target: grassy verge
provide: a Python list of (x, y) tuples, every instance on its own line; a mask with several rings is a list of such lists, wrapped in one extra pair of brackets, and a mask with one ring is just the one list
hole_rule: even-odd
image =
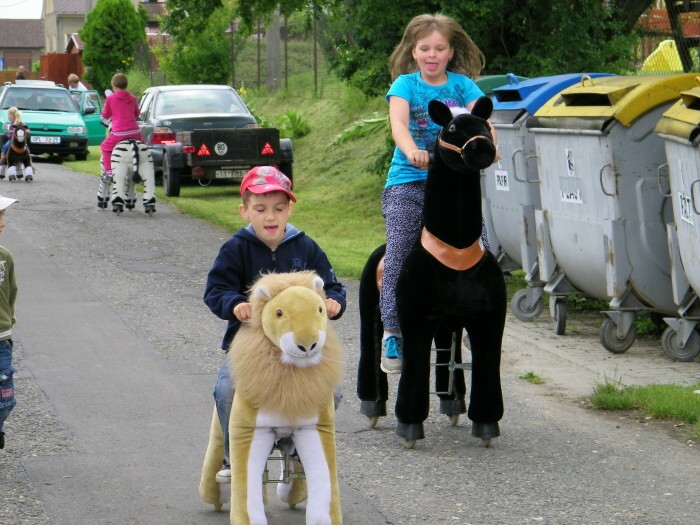
[(696, 439), (700, 439), (700, 392), (700, 383), (687, 387), (676, 385), (659, 385), (623, 387), (615, 382), (606, 382), (597, 386), (591, 398), (591, 403), (595, 408), (609, 410), (636, 410), (647, 416), (655, 419), (677, 421), (677, 426), (683, 426), (688, 425), (687, 430), (690, 435)]

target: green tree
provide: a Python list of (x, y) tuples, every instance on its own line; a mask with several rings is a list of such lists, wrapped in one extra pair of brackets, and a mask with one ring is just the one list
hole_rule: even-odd
[(190, 36), (199, 33), (203, 28), (207, 26), (210, 18), (213, 13), (223, 7), (222, 0), (168, 0), (166, 7), (166, 13), (161, 20), (161, 28), (170, 35), (173, 41), (182, 43)]
[(389, 0), (338, 0), (330, 11), (328, 35), (330, 39), (329, 51), (332, 68), (342, 77), (371, 97), (385, 93), (389, 86), (388, 57), (400, 39), (407, 22), (416, 14), (441, 12), (457, 19), (486, 55), (486, 68), (481, 74), (500, 74), (511, 72), (531, 77), (555, 73), (586, 71), (624, 72), (629, 66), (636, 39), (634, 27), (639, 16), (652, 4), (654, 0), (567, 0), (520, 0), (486, 0), (478, 2), (432, 1), (403, 1), (400, 9), (396, 9), (396, 2)]
[(82, 55), (82, 60), (87, 69), (85, 79), (97, 89), (101, 91), (109, 87), (114, 73), (128, 70), (133, 63), (137, 43), (146, 43), (145, 30), (147, 18), (146, 10), (140, 5), (138, 11), (130, 0), (98, 0), (97, 4), (93, 10), (88, 13), (86, 23), (78, 33), (85, 44)]
[(166, 48), (157, 51), (160, 65), (165, 72), (170, 82), (200, 84), (205, 83), (226, 84), (231, 76), (231, 52), (232, 40), (226, 36), (226, 31), (230, 26), (230, 12), (225, 8), (220, 8), (211, 13), (200, 31), (187, 34), (181, 34), (178, 39), (173, 38), (172, 43)]

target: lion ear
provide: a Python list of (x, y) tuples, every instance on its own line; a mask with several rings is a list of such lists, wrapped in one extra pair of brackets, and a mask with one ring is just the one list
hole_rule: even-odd
[(272, 294), (270, 290), (266, 286), (262, 285), (259, 285), (254, 288), (250, 298), (261, 298), (272, 299)]
[(324, 282), (320, 277), (316, 276), (313, 279), (312, 283), (312, 287), (314, 291), (319, 292), (323, 291), (324, 287)]

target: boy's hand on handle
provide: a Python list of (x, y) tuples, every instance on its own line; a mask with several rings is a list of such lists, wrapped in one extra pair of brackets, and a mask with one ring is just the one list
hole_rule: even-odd
[(327, 315), (330, 320), (337, 315), (341, 309), (341, 305), (335, 300), (331, 298), (326, 298), (325, 303), (327, 311)]
[(251, 319), (252, 314), (252, 310), (249, 302), (241, 302), (236, 305), (233, 310), (233, 313), (238, 320), (242, 322), (245, 322)]

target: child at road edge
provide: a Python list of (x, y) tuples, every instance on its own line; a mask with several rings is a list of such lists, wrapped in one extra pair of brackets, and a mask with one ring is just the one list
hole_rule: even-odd
[[(12, 366), (12, 354), (13, 346), (11, 330), (15, 322), (15, 302), (17, 294), (17, 287), (15, 278), (14, 263), (12, 255), (4, 246), (0, 246), (0, 450), (5, 447), (5, 434), (3, 430), (5, 421), (16, 404), (13, 377), (15, 370)], [(0, 234), (4, 229), (6, 225), (4, 216), (8, 207), (18, 200), (0, 196)]]
[[(316, 242), (288, 222), (296, 198), (292, 193), (290, 180), (276, 168), (271, 166), (262, 166), (251, 169), (245, 176), (240, 185), (242, 201), (238, 208), (242, 218), (250, 224), (236, 232), (221, 248), (208, 275), (204, 295), (204, 301), (213, 313), (228, 322), (221, 346), (226, 353), (242, 322), (249, 321), (252, 312), (247, 296), (250, 287), (262, 273), (310, 270), (315, 272), (324, 280), (325, 300), (328, 317), (337, 320), (346, 308), (346, 289), (337, 279), (326, 255)], [(215, 478), (221, 483), (231, 483), (228, 426), (234, 392), (234, 388), (229, 371), (229, 359), (224, 358), (214, 390), (215, 403), (224, 434), (225, 463)]]
[[(396, 286), (402, 264), (421, 231), (425, 184), (429, 162), (440, 128), (428, 116), (428, 103), (435, 98), (452, 108), (472, 108), (476, 99), (484, 95), (472, 79), (477, 77), (484, 65), (484, 55), (454, 19), (444, 15), (423, 14), (413, 18), (406, 27), (401, 41), (390, 56), (389, 65), (393, 82), (386, 96), (392, 133), (396, 146), (382, 196), (382, 213), (385, 218), (387, 243), (380, 297), (380, 308), (383, 327), (381, 368), (384, 372), (399, 374), (402, 368), (402, 345), (395, 296)], [(488, 245), (484, 228), (481, 239), (488, 250)]]

